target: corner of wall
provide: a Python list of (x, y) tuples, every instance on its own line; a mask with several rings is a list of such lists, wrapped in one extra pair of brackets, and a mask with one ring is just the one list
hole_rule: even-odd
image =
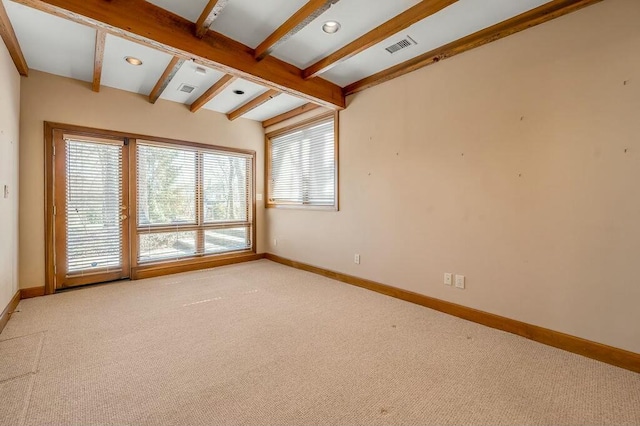
[(12, 301), (18, 289), (18, 205), (19, 201), (18, 182), (19, 144), (20, 96), (20, 76), (4, 43), (0, 43), (0, 92), (2, 96), (0, 100), (0, 233), (3, 237), (0, 241), (0, 311)]

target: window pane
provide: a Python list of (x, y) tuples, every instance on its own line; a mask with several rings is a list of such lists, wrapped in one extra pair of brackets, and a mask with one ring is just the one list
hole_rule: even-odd
[(250, 160), (243, 157), (238, 157), (226, 154), (208, 153), (204, 152), (203, 159), (204, 221), (208, 223), (216, 222), (241, 221), (247, 221), (249, 217), (249, 188)]
[(98, 268), (121, 268), (122, 250), (122, 224), (120, 219), (122, 199), (122, 146), (74, 140), (67, 140), (67, 186), (66, 190), (67, 268), (68, 273), (86, 272)]
[(197, 250), (196, 243), (197, 231), (187, 231), (185, 232), (176, 232), (148, 233), (139, 235), (139, 262), (143, 263), (148, 261), (173, 259), (195, 255)]
[(211, 230), (205, 230), (205, 249), (206, 253), (219, 253), (233, 251), (243, 250), (251, 248), (251, 235), (249, 227), (240, 227), (236, 228), (231, 228)]
[[(253, 155), (249, 154), (188, 146), (169, 146), (158, 143), (137, 141), (138, 189), (138, 212), (137, 225), (139, 248), (137, 260), (141, 263), (215, 254), (250, 249), (253, 243), (251, 235), (253, 210), (252, 196), (253, 192)], [(241, 222), (237, 226), (228, 222)]]
[(269, 202), (277, 204), (291, 204), (321, 206), (336, 206), (335, 182), (336, 172), (334, 118), (332, 117), (269, 139), (270, 141), (270, 153)]
[(193, 151), (138, 144), (137, 160), (138, 184), (138, 226), (151, 225), (196, 224), (196, 152)]

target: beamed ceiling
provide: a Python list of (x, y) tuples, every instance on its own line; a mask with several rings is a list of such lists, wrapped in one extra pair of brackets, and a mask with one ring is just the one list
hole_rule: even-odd
[[(0, 0), (0, 33), (20, 73), (27, 77), (29, 68), (88, 82), (88, 90), (99, 91), (102, 85), (146, 95), (153, 104), (160, 99), (182, 103), (194, 113), (206, 108), (226, 114), (230, 120), (240, 117), (268, 123), (318, 106), (340, 110), (346, 106), (345, 97), (412, 71), (598, 2), (597, 0), (208, 0)], [(331, 35), (321, 29), (327, 21), (338, 21), (341, 29)], [(139, 58), (143, 65), (135, 66), (125, 62), (125, 57)]]

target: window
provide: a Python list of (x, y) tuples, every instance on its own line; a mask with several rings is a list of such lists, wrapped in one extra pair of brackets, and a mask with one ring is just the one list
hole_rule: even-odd
[(338, 210), (337, 184), (338, 180), (336, 123), (338, 114), (330, 114), (267, 135), (267, 207), (305, 207)]
[(45, 294), (51, 294), (57, 289), (129, 278), (138, 279), (257, 259), (262, 256), (256, 255), (255, 151), (223, 147), (72, 125), (45, 122), (46, 252)]
[(253, 247), (253, 204), (252, 185), (253, 159), (252, 155), (204, 148), (164, 144), (155, 142), (137, 141), (137, 260), (138, 264), (167, 260), (174, 260), (189, 257), (249, 250)]

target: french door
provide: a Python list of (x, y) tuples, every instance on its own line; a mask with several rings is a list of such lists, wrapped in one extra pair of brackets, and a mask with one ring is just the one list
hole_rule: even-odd
[(129, 237), (129, 185), (128, 178), (129, 154), (126, 139), (111, 139), (80, 134), (70, 134), (54, 129), (54, 175), (53, 179), (54, 193), (54, 265), (55, 288), (59, 289), (81, 285), (111, 281), (129, 277), (130, 270)]

